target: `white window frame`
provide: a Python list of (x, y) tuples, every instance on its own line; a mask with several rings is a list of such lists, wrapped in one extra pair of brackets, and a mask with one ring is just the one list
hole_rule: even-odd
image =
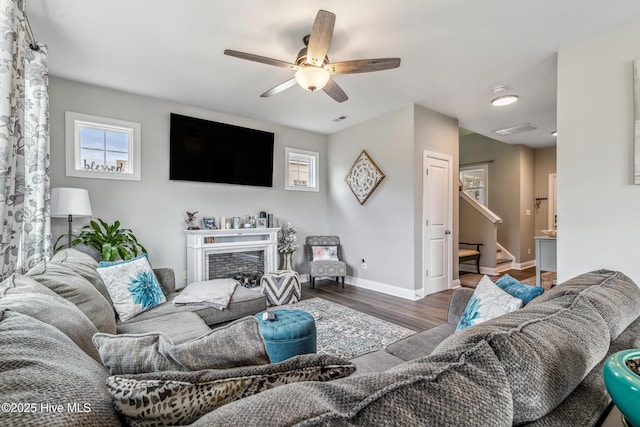
[[(310, 191), (319, 192), (319, 153), (317, 152), (310, 151), (287, 147), (285, 147), (285, 190), (300, 191)], [(289, 161), (298, 159), (309, 161), (309, 178), (307, 186), (297, 186), (289, 185)]]
[[(67, 111), (65, 115), (66, 163), (66, 176), (88, 178), (141, 181), (141, 127), (139, 123)], [(90, 170), (85, 170), (81, 163), (80, 148), (80, 130), (83, 126), (126, 133), (129, 137), (129, 160), (130, 170), (126, 172), (110, 172)]]
[[(462, 176), (463, 172), (471, 170), (477, 170), (482, 169), (484, 176), (484, 186), (482, 187), (484, 194), (484, 202), (477, 201), (481, 204), (488, 207), (488, 203), (489, 169), (489, 163), (479, 163), (475, 164), (466, 166), (460, 166), (459, 171), (459, 177), (462, 183)], [(472, 191), (466, 188), (463, 190), (471, 197), (475, 199), (475, 197), (466, 191)]]

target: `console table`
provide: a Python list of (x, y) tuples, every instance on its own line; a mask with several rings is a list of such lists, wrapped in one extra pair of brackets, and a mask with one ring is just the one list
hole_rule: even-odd
[(187, 265), (187, 284), (200, 281), (209, 280), (209, 261), (211, 255), (231, 253), (260, 251), (264, 251), (264, 273), (277, 270), (278, 257), (277, 248), (277, 234), (280, 228), (248, 228), (246, 229), (202, 230), (184, 230), (186, 237)]
[(541, 237), (534, 237), (535, 242), (536, 260), (536, 285), (541, 286), (541, 272), (544, 271), (557, 272), (557, 258), (556, 237), (551, 237), (543, 236)]

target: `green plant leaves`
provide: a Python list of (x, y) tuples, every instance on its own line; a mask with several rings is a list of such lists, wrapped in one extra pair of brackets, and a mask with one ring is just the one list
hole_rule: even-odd
[(72, 240), (72, 246), (84, 244), (94, 248), (101, 253), (102, 261), (115, 261), (119, 258), (126, 260), (136, 257), (141, 253), (147, 253), (147, 250), (137, 240), (131, 229), (120, 228), (121, 223), (117, 220), (111, 225), (100, 219), (96, 221), (91, 221), (90, 224), (82, 228), (78, 236)]

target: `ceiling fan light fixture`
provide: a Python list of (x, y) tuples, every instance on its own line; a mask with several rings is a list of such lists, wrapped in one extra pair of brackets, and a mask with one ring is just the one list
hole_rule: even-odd
[(331, 77), (329, 72), (323, 68), (315, 66), (311, 66), (307, 65), (300, 69), (295, 74), (295, 79), (300, 86), (306, 90), (314, 92), (323, 89), (326, 85)]

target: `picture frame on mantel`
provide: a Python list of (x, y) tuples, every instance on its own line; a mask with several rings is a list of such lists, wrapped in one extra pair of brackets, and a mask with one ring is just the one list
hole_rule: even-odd
[(203, 221), (204, 229), (209, 230), (211, 230), (216, 229), (215, 218), (211, 217), (203, 217)]
[(346, 176), (345, 181), (360, 204), (363, 205), (376, 189), (385, 177), (385, 175), (365, 150), (362, 150), (354, 162)]
[(640, 184), (640, 57), (634, 61), (633, 68), (633, 79), (634, 101), (634, 184)]

